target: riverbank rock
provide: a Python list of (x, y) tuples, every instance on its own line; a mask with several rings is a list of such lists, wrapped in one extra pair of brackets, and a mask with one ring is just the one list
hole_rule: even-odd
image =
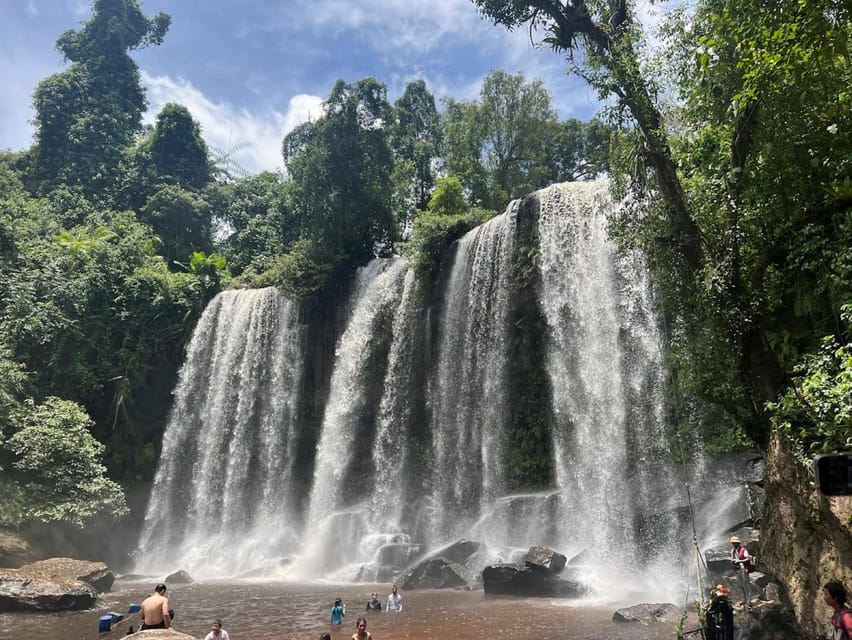
[(615, 622), (638, 622), (644, 625), (655, 623), (675, 623), (679, 621), (681, 616), (681, 611), (676, 605), (669, 603), (663, 603), (649, 604), (640, 604), (617, 610), (613, 615), (612, 620)]
[(463, 564), (468, 560), (479, 550), (481, 543), (477, 541), (473, 541), (462, 538), (451, 544), (430, 554), (429, 558), (442, 558), (450, 563)]
[(588, 587), (581, 582), (557, 576), (549, 572), (531, 568), (525, 564), (503, 564), (486, 567), (482, 572), (484, 590), (486, 595), (512, 595), (530, 597), (557, 597), (574, 598), (583, 596), (589, 592)]
[(755, 606), (749, 611), (740, 611), (735, 614), (735, 625), (736, 629), (735, 640), (787, 640), (791, 638), (797, 638), (801, 636), (793, 611), (781, 603), (773, 603)]
[(198, 640), (193, 636), (176, 631), (172, 629), (152, 629), (150, 630), (138, 631), (131, 636), (136, 640)]
[(19, 569), (0, 570), (0, 611), (59, 611), (91, 609), (94, 605), (97, 597), (95, 589), (90, 585), (80, 580), (65, 578), (50, 578), (43, 574), (24, 572)]
[(77, 580), (88, 584), (98, 593), (110, 591), (115, 579), (114, 574), (105, 563), (80, 560), (69, 558), (51, 558), (24, 565), (19, 569), (23, 573), (42, 576), (49, 579), (66, 580)]
[(462, 588), (467, 586), (466, 580), (461, 577), (462, 569), (458, 565), (448, 562), (443, 558), (430, 558), (419, 563), (405, 574), (401, 581), (402, 590)]

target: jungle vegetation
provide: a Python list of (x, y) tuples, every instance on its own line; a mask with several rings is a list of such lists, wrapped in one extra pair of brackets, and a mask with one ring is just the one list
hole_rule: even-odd
[[(497, 70), (486, 76), (479, 99), (437, 102), (423, 80), (412, 81), (394, 103), (379, 79), (339, 80), (328, 95), (324, 116), (290, 131), (282, 140), (283, 174), (238, 175), (206, 142), (192, 114), (181, 104), (166, 105), (151, 128), (142, 127), (145, 96), (131, 51), (163, 42), (170, 24), (169, 15), (144, 16), (137, 0), (93, 0), (91, 19), (56, 41), (69, 67), (41, 81), (34, 92), (35, 136), (30, 149), (0, 155), (0, 527), (61, 520), (79, 526), (104, 513), (120, 516), (128, 510), (121, 488), (151, 480), (183, 346), (206, 303), (223, 287), (275, 285), (304, 300), (324, 293), (373, 257), (404, 251), (427, 282), (435, 277), (448, 244), (519, 196), (552, 183), (610, 175), (616, 194), (634, 196), (629, 214), (613, 232), (620, 243), (646, 251), (659, 278), (668, 323), (677, 422), (690, 429), (689, 398), (703, 403), (708, 442), (720, 449), (766, 445), (771, 428), (781, 429), (804, 460), (815, 452), (852, 449), (852, 102), (849, 51), (852, 9), (841, 1), (704, 0), (668, 16), (661, 33), (666, 50), (656, 57), (644, 50), (645, 36), (627, 0), (474, 1), (484, 16), (507, 28), (527, 28), (580, 74), (608, 105), (599, 119), (560, 121), (542, 82)], [(519, 460), (526, 480), (535, 485), (538, 461)]]

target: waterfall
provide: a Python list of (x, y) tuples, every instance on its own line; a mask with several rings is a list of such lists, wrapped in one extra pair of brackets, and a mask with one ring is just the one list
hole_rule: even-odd
[[(516, 560), (531, 545), (547, 544), (570, 557), (604, 550), (607, 559), (576, 567), (583, 580), (601, 593), (618, 591), (628, 570), (634, 584), (674, 586), (671, 553), (683, 553), (675, 544), (682, 486), (672, 470), (665, 431), (665, 362), (654, 290), (640, 254), (618, 252), (607, 234), (608, 216), (618, 214), (604, 184), (574, 183), (544, 189), (461, 237), (446, 257), (444, 270), (428, 295), (403, 258), (375, 259), (357, 272), (341, 325), (318, 337), (336, 341), (328, 362), (303, 362), (305, 354), (328, 350), (307, 348), (295, 305), (273, 290), (225, 292), (210, 303), (193, 335), (178, 384), (141, 541), (137, 571), (161, 573), (183, 567), (196, 576), (235, 576), (260, 568), (264, 575), (294, 580), (387, 581), (397, 578), (414, 560), (462, 537), (483, 543), (466, 576), (478, 575), (486, 562)], [(516, 353), (518, 329), (510, 322), (520, 303), (540, 305), (537, 323), (529, 326), (544, 346), (548, 405), (540, 414), (550, 421), (555, 483), (545, 491), (509, 493), (510, 443), (524, 441), (507, 401), (513, 388), (509, 354)], [(319, 431), (308, 438), (295, 421), (301, 406), (318, 407)], [(534, 270), (519, 278), (514, 272), (520, 251)], [(525, 234), (532, 229), (537, 246), (525, 247)], [(309, 381), (331, 373), (313, 386), (302, 384), (303, 368)], [(297, 473), (297, 451), (307, 458)]]
[(306, 524), (310, 533), (296, 562), (288, 572), (288, 576), (306, 579), (332, 574), (351, 579), (349, 567), (361, 564), (364, 560), (360, 545), (370, 530), (369, 512), (364, 503), (370, 496), (375, 481), (370, 458), (363, 455), (373, 449), (375, 418), (367, 391), (376, 357), (375, 349), (387, 331), (381, 323), (398, 303), (404, 271), (402, 259), (397, 258), (390, 260), (375, 260), (359, 271), (349, 320), (337, 346), (330, 393), (326, 406), (316, 457), (314, 476)]
[(238, 575), (254, 568), (256, 563), (285, 558), (297, 549), (300, 536), (298, 510), (292, 499), (294, 427), (303, 362), (303, 331), (298, 322), (297, 307), (272, 288), (258, 290), (228, 291), (217, 295), (206, 308), (192, 336), (174, 395), (174, 402), (166, 431), (136, 560), (138, 571), (163, 574), (179, 566), (197, 577)]
[(681, 484), (671, 468), (664, 428), (665, 388), (665, 364), (656, 305), (646, 266), (638, 254), (619, 255), (607, 234), (607, 216), (616, 210), (608, 197), (606, 184), (570, 183), (539, 191), (540, 299), (548, 327), (547, 369), (553, 391), (553, 436), (558, 490), (560, 495), (561, 547), (570, 554), (590, 549), (606, 549), (607, 563), (594, 562), (586, 578), (594, 586), (615, 585), (626, 570), (635, 576), (659, 571), (670, 584), (672, 566), (680, 560), (662, 559), (663, 553), (679, 554), (681, 548), (672, 546), (672, 537), (678, 533), (673, 517), (681, 495)]
[(432, 412), (431, 424), (434, 463), (432, 496), (434, 511), (431, 530), (431, 543), (448, 542), (466, 531), (503, 491), (503, 443), (502, 430), (505, 425), (505, 385), (507, 320), (514, 234), (517, 206), (515, 201), (507, 211), (466, 234), (457, 244), (444, 295), (438, 335), (437, 363), (430, 389)]

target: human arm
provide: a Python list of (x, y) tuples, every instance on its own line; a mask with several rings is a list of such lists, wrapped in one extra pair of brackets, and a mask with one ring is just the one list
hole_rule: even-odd
[(162, 604), (162, 617), (165, 629), (171, 628), (171, 619), (169, 607), (168, 599), (163, 599)]

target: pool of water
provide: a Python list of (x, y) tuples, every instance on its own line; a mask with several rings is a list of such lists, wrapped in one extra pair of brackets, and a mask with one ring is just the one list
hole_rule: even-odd
[[(211, 621), (220, 617), (232, 640), (319, 640), (320, 634), (329, 630), (334, 640), (348, 640), (354, 632), (356, 619), (363, 614), (375, 640), (422, 639), (486, 639), (503, 638), (517, 640), (671, 640), (675, 637), (673, 624), (614, 623), (611, 619), (616, 607), (553, 599), (523, 599), (507, 597), (484, 597), (482, 591), (424, 590), (403, 593), (404, 609), (401, 613), (366, 612), (366, 602), (371, 592), (376, 591), (384, 601), (391, 585), (351, 584), (299, 584), (272, 582), (222, 581), (169, 586), (170, 605), (176, 610), (174, 629), (201, 639), (210, 629)], [(117, 640), (124, 637), (130, 625), (138, 628), (138, 616), (131, 616), (114, 626), (110, 632), (98, 634), (98, 618), (109, 610), (126, 613), (128, 604), (141, 602), (151, 591), (156, 580), (118, 580), (110, 593), (102, 596), (96, 609), (88, 611), (41, 614), (28, 613), (0, 614), (0, 638), (13, 640)], [(335, 597), (344, 598), (347, 613), (342, 628), (331, 629), (329, 611)]]

